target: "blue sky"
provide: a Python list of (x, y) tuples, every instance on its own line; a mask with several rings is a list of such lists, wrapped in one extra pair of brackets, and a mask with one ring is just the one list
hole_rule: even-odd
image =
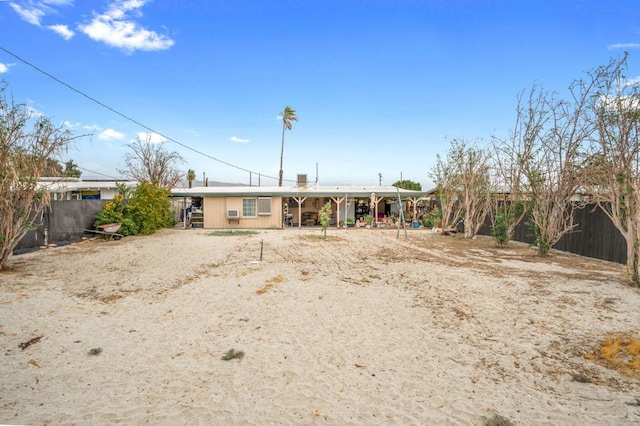
[[(125, 1), (19, 0), (0, 3), (0, 78), (6, 80), (15, 102), (24, 103), (58, 123), (66, 123), (78, 134), (93, 134), (76, 141), (66, 155), (87, 170), (118, 178), (129, 141), (154, 131), (170, 138), (162, 143), (185, 158), (184, 170), (191, 168), (215, 181), (277, 185), (279, 162), (282, 126), (277, 114), (288, 105), (296, 110), (299, 120), (285, 136), (284, 178), (293, 181), (298, 173), (307, 173), (313, 182), (318, 168), (320, 184), (378, 184), (391, 184), (402, 177), (432, 187), (428, 174), (438, 153), (445, 154), (451, 138), (482, 139), (505, 135), (513, 124), (517, 93), (537, 82), (547, 89), (561, 91), (587, 71), (630, 52), (628, 77), (640, 76), (640, 3), (636, 0), (529, 1), (525, 0), (316, 0), (216, 0), (131, 0)], [(79, 92), (70, 89), (40, 71), (48, 73)], [(83, 177), (104, 177), (85, 170)], [(87, 95), (112, 109), (106, 108), (81, 94)]]

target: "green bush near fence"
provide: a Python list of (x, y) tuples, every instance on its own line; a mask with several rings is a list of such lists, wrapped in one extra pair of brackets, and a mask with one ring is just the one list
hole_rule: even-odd
[(124, 198), (128, 191), (121, 188), (121, 193), (115, 196), (113, 200), (105, 204), (102, 210), (96, 215), (95, 226), (113, 223), (122, 223), (118, 232), (123, 235), (146, 235), (155, 233), (159, 228), (175, 226), (175, 222), (171, 210), (171, 203), (169, 199), (170, 191), (166, 189), (145, 181), (139, 184), (131, 193), (128, 199)]

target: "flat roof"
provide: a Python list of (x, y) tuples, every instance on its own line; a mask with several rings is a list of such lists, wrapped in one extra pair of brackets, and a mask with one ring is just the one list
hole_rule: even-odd
[(49, 179), (47, 180), (39, 180), (38, 184), (38, 188), (45, 188), (49, 191), (55, 193), (62, 192), (81, 191), (94, 190), (113, 189), (113, 190), (117, 189), (117, 184), (123, 184), (128, 187), (138, 186), (136, 181), (100, 181), (96, 180), (90, 181), (85, 181), (77, 179), (72, 180), (64, 179), (54, 181)]
[(296, 186), (288, 187), (259, 187), (255, 186), (215, 187), (172, 188), (171, 192), (171, 197), (211, 197), (270, 196), (293, 197), (327, 197), (338, 196), (361, 197), (370, 197), (374, 192), (377, 196), (388, 197), (397, 197), (399, 193), (402, 198), (411, 197), (425, 197), (429, 195), (431, 191), (416, 191), (397, 188), (393, 186), (363, 186), (354, 185), (350, 186), (316, 186), (300, 187)]

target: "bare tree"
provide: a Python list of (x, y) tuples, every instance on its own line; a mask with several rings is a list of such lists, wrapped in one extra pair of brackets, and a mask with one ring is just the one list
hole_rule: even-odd
[(51, 172), (51, 163), (60, 164), (51, 159), (59, 158), (74, 138), (68, 129), (53, 125), (49, 119), (43, 116), (33, 116), (25, 105), (15, 104), (7, 98), (4, 92), (5, 87), (0, 87), (0, 271), (18, 243), (30, 229), (34, 228), (50, 200), (50, 194), (47, 188), (39, 187), (38, 182), (43, 173)]
[(457, 154), (454, 150), (448, 149), (447, 155), (444, 159), (438, 154), (436, 158), (436, 163), (429, 174), (436, 185), (436, 194), (440, 202), (440, 208), (442, 215), (442, 221), (441, 226), (442, 230), (446, 230), (455, 229), (462, 220), (462, 212), (459, 206), (460, 194), (460, 176), (458, 172)]
[(443, 160), (438, 155), (436, 165), (430, 174), (437, 186), (437, 194), (440, 200), (442, 215), (442, 230), (455, 229), (460, 222), (464, 222), (464, 232), (465, 238), (473, 238), (483, 224), (490, 207), (489, 200), (491, 189), (489, 158), (485, 150), (462, 139), (453, 139), (447, 153), (447, 158)]
[(559, 100), (554, 93), (546, 92), (534, 86), (526, 103), (518, 105), (518, 115), (527, 125), (524, 132), (518, 142), (516, 157), (525, 181), (524, 188), (526, 193), (531, 226), (536, 236), (537, 251), (540, 256), (546, 256), (553, 245), (557, 243), (562, 236), (572, 231), (577, 225), (574, 221), (574, 209), (583, 205), (576, 197), (579, 188), (578, 171), (581, 154), (581, 149), (591, 136), (593, 129), (585, 120), (588, 110), (588, 102), (593, 93), (594, 81), (577, 80), (569, 87), (570, 101)]
[(146, 141), (138, 139), (129, 145), (130, 151), (126, 153), (124, 159), (125, 167), (117, 170), (128, 177), (139, 182), (147, 181), (156, 184), (161, 187), (168, 188), (173, 188), (183, 175), (180, 170), (180, 166), (185, 160), (176, 152), (168, 152), (162, 143), (152, 143), (149, 136)]
[(625, 238), (627, 247), (627, 271), (632, 281), (636, 286), (640, 286), (640, 117), (640, 85), (629, 81), (622, 75), (627, 66), (627, 55), (622, 60), (614, 61), (591, 72), (592, 78), (598, 82), (598, 95), (592, 98), (592, 108), (597, 129), (597, 136), (594, 140), (593, 149), (583, 173), (584, 181), (595, 201)]
[(546, 111), (543, 105), (544, 98), (535, 85), (530, 92), (527, 100), (523, 99), (525, 91), (518, 93), (515, 124), (506, 140), (493, 136), (491, 149), (492, 179), (495, 192), (491, 199), (491, 218), (493, 229), (493, 236), (498, 242), (500, 246), (506, 246), (513, 237), (516, 228), (522, 221), (526, 215), (528, 207), (528, 196), (525, 187), (527, 180), (522, 165), (527, 162), (529, 158), (533, 156), (534, 144), (528, 142), (541, 132), (547, 121)]
[(46, 177), (61, 177), (66, 175), (64, 171), (61, 162), (53, 158), (48, 158), (46, 162), (44, 169), (42, 172), (41, 176)]
[(490, 200), (492, 189), (491, 185), (489, 157), (486, 150), (477, 146), (469, 145), (465, 140), (455, 140), (451, 148), (457, 151), (457, 152), (461, 191), (460, 197), (464, 220), (464, 234), (465, 238), (474, 238), (483, 224), (490, 208)]

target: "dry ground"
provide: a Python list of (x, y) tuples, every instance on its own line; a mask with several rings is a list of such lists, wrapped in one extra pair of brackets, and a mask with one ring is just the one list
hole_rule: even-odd
[[(321, 239), (319, 230), (273, 230), (245, 236), (210, 236), (206, 230), (165, 230), (153, 236), (104, 242), (98, 239), (14, 257), (0, 276), (0, 345), (3, 349), (0, 378), (0, 423), (151, 423), (328, 424), (479, 424), (497, 413), (519, 424), (632, 424), (640, 422), (640, 380), (622, 369), (605, 366), (597, 355), (602, 339), (621, 333), (636, 337), (640, 328), (640, 292), (626, 284), (620, 265), (554, 252), (548, 259), (539, 259), (529, 247), (517, 244), (499, 250), (488, 237), (471, 240), (439, 236), (423, 230), (411, 230), (397, 238), (396, 230), (329, 230), (329, 239)], [(220, 357), (232, 347), (245, 353), (241, 360), (221, 361)], [(90, 349), (102, 349), (98, 355), (89, 355)]]

